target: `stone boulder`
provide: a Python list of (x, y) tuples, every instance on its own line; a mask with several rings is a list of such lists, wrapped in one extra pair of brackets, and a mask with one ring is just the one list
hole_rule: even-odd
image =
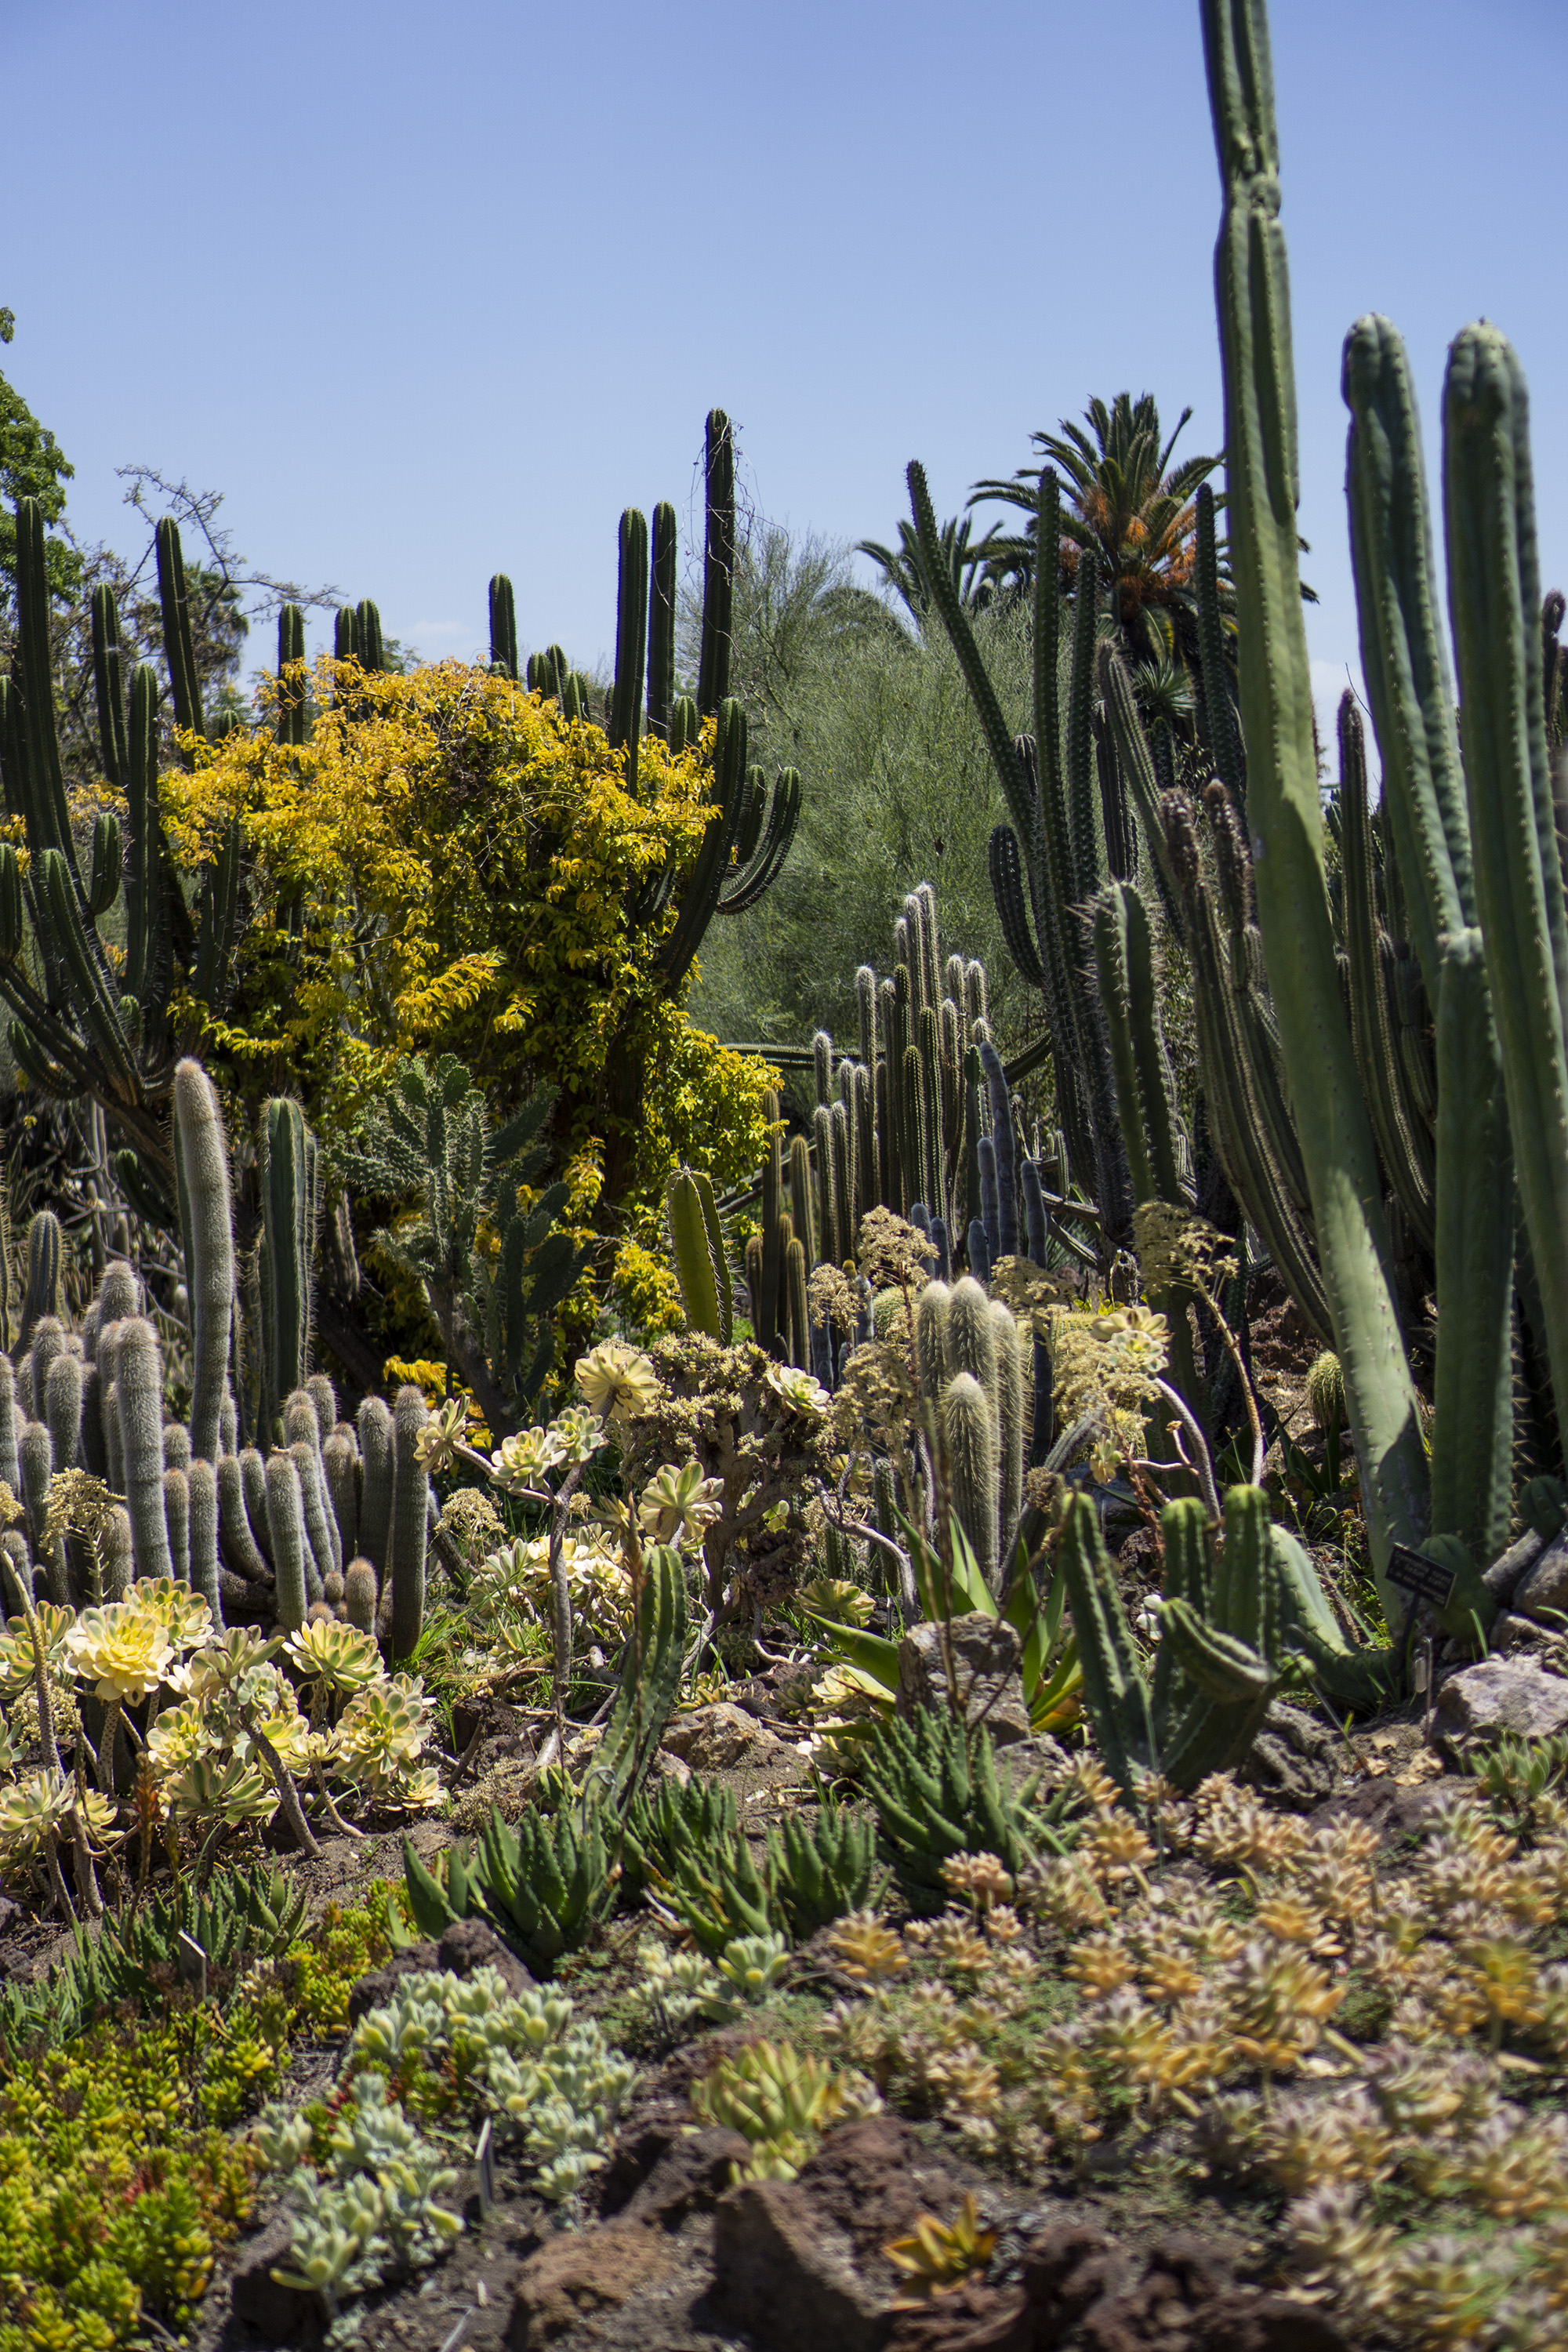
[(1336, 1729), (1296, 1706), (1277, 1701), (1269, 1706), (1262, 1728), (1238, 1770), (1238, 1778), (1289, 1810), (1305, 1811), (1323, 1801), (1333, 1790), (1342, 1769), (1343, 1748)]
[(1533, 1740), (1552, 1737), (1568, 1727), (1568, 1681), (1548, 1674), (1530, 1657), (1489, 1657), (1448, 1677), (1439, 1690), (1428, 1736), (1436, 1746), (1455, 1752), (1494, 1743), (1507, 1734)]
[(506, 2341), (511, 2352), (536, 2352), (536, 2347), (568, 2338), (577, 2343), (597, 2337), (597, 2321), (634, 2300), (647, 2288), (667, 2279), (676, 2264), (661, 2231), (632, 2220), (618, 2221), (552, 2235), (521, 2267)]
[(1527, 1528), (1505, 1551), (1482, 1572), (1482, 1581), (1500, 1608), (1512, 1606), (1517, 1588), (1532, 1569), (1545, 1548), (1545, 1539), (1535, 1530)]
[(1514, 1612), (1535, 1621), (1560, 1626), (1568, 1617), (1568, 1534), (1541, 1548), (1538, 1556), (1515, 1587), (1510, 1604)]
[(948, 1671), (949, 1640), (958, 1696), (968, 1723), (984, 1722), (998, 1747), (1030, 1738), (1030, 1726), (1020, 1674), (1021, 1644), (1017, 1633), (1007, 1622), (980, 1611), (955, 1617), (950, 1622), (921, 1622), (906, 1633), (900, 1645), (896, 1713), (908, 1721), (929, 1709), (947, 1709), (950, 1704)]
[(684, 1763), (691, 1771), (706, 1773), (735, 1769), (765, 1769), (784, 1764), (799, 1765), (801, 1759), (796, 1749), (770, 1731), (738, 1706), (721, 1702), (677, 1715), (668, 1725), (661, 1743), (666, 1752)]

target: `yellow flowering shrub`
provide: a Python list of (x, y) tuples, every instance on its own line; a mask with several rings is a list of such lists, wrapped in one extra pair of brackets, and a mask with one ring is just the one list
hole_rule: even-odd
[(329, 1156), (402, 1052), (455, 1053), (505, 1113), (543, 1081), (561, 1089), (552, 1126), (555, 1164), (573, 1187), (569, 1219), (584, 1231), (656, 1247), (663, 1185), (678, 1157), (709, 1171), (720, 1191), (750, 1176), (763, 1152), (764, 1070), (692, 1028), (656, 967), (657, 950), (674, 919), (673, 903), (653, 926), (628, 922), (626, 898), (674, 858), (690, 861), (707, 824), (711, 724), (697, 751), (676, 754), (655, 738), (643, 743), (636, 796), (602, 730), (484, 668), (447, 660), (396, 677), (323, 659), (312, 677), (319, 715), (304, 749), (279, 744), (265, 704), (256, 730), (184, 744), (192, 767), (161, 780), (164, 826), (176, 864), (189, 869), (211, 863), (235, 818), (247, 851), (247, 882), (230, 1000), (222, 1010), (188, 999), (182, 1008), (218, 1082), (249, 1100), (285, 1087), (300, 1091)]

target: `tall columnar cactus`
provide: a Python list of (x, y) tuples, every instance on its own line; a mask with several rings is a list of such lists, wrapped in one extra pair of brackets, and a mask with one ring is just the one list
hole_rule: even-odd
[(306, 655), (304, 615), (298, 604), (285, 604), (279, 613), (277, 739), (280, 744), (303, 749), (307, 730), (307, 692), (303, 669)]
[(605, 732), (611, 746), (624, 750), (626, 789), (635, 796), (637, 792), (644, 693), (644, 667), (649, 595), (647, 525), (642, 512), (629, 508), (621, 517), (615, 678)]
[[(227, 1454), (216, 1466), (222, 1554), (234, 1571), (248, 1582), (263, 1585), (271, 1582), (272, 1571), (257, 1541), (246, 1501), (243, 1457)], [(255, 1456), (259, 1469), (261, 1458)]]
[(43, 1416), (49, 1431), (55, 1470), (63, 1471), (78, 1466), (82, 1449), (84, 1367), (81, 1360), (69, 1352), (61, 1352), (49, 1366), (44, 1385)]
[(315, 1444), (294, 1442), (288, 1448), (295, 1462), (299, 1479), (308, 1546), (306, 1570), (310, 1601), (321, 1600), (326, 1575), (342, 1570), (335, 1521), (327, 1503), (320, 1454)]
[(276, 1583), (276, 1612), (278, 1626), (285, 1632), (297, 1631), (304, 1622), (310, 1602), (307, 1569), (308, 1546), (298, 1467), (293, 1453), (280, 1448), (268, 1458), (265, 1470), (267, 1518), (271, 1537)]
[(165, 1467), (163, 1473), (163, 1509), (175, 1581), (187, 1585), (191, 1582), (189, 1541), (190, 1498), (187, 1473), (180, 1467)]
[(392, 1412), (383, 1399), (374, 1396), (364, 1399), (356, 1419), (362, 1464), (360, 1510), (360, 1550), (383, 1576), (387, 1569), (394, 1500), (394, 1427)]
[(705, 1173), (682, 1168), (674, 1171), (667, 1190), (666, 1207), (673, 1260), (689, 1327), (727, 1347), (732, 1337), (732, 1289), (726, 1248), (711, 1181)]
[(1545, 732), (1538, 632), (1541, 609), (1525, 385), (1517, 356), (1497, 329), (1468, 327), (1451, 346), (1444, 402), (1446, 514), (1449, 551), (1449, 600), (1458, 657), (1464, 755), (1476, 894), (1505, 1081), (1515, 1160), (1559, 1415), (1568, 1401), (1568, 1070), (1564, 1008), (1568, 999), (1568, 927)]
[(1000, 1490), (998, 1434), (993, 1399), (973, 1373), (962, 1370), (950, 1380), (942, 1392), (942, 1426), (953, 1507), (987, 1584), (994, 1589), (998, 1580)]
[[(1100, 883), (1100, 852), (1093, 803), (1092, 689), (1098, 590), (1091, 559), (1081, 564), (1067, 709), (1061, 708), (1058, 679), (1061, 625), (1058, 565), (1044, 560), (1035, 565), (1034, 735), (1014, 740), (949, 568), (941, 562), (936, 526), (923, 469), (914, 463), (907, 469), (912, 511), (938, 613), (953, 644), (1006, 801), (1011, 823), (994, 833), (991, 848), (992, 884), (1008, 949), (1025, 979), (1044, 991), (1058, 1100), (1076, 1162), (1094, 1176), (1094, 1194), (1112, 1238), (1125, 1234), (1133, 1205), (1119, 1130), (1108, 1043), (1099, 1011), (1083, 980), (1082, 911)], [(1040, 480), (1037, 528), (1042, 550), (1060, 543), (1059, 483), (1049, 471)]]
[(225, 1622), (219, 1561), (219, 1507), (216, 1470), (210, 1461), (195, 1458), (185, 1475), (188, 1517), (190, 1584), (206, 1600), (216, 1625), (221, 1628)]
[(289, 1393), (300, 1386), (308, 1373), (311, 1335), (311, 1274), (319, 1207), (318, 1146), (297, 1101), (277, 1097), (263, 1106), (259, 1134), (263, 1235), (258, 1256), (261, 1374), (260, 1426), (269, 1443), (274, 1421)]
[(61, 1276), (63, 1262), (63, 1232), (56, 1213), (44, 1208), (36, 1213), (29, 1223), (26, 1245), (26, 1279), (22, 1306), (21, 1326), (16, 1343), (18, 1352), (26, 1352), (39, 1318), (58, 1318), (62, 1311)]
[(1225, 204), (1216, 261), (1226, 404), (1228, 512), (1238, 621), (1241, 719), (1247, 748), (1247, 818), (1258, 849), (1255, 870), (1259, 918), (1285, 1061), (1313, 1102), (1300, 1129), (1326, 1297), (1360, 1461), (1374, 1570), (1381, 1576), (1393, 1541), (1418, 1542), (1426, 1528), (1426, 1471), (1414, 1386), (1401, 1343), (1376, 1156), (1342, 997), (1324, 872), (1310, 677), (1298, 571), (1296, 425), (1284, 240), (1279, 226), (1279, 152), (1264, 0), (1202, 0), (1205, 58)]
[(421, 1391), (411, 1384), (400, 1388), (394, 1409), (394, 1496), (387, 1575), (391, 1600), (386, 1610), (392, 1654), (400, 1660), (409, 1657), (416, 1645), (424, 1619), (427, 1540), (428, 1480), (418, 1453), (418, 1439), (429, 1417)]
[[(43, 516), (36, 499), (18, 501), (16, 543), (17, 657), (11, 676), (0, 683), (0, 765), (8, 812), (25, 824), (28, 871), (23, 878), (15, 845), (0, 844), (0, 994), (12, 1011), (11, 1046), (25, 1080), (61, 1097), (95, 1099), (130, 1148), (152, 1198), (174, 1202), (174, 1171), (163, 1105), (173, 1071), (166, 1028), (173, 992), (186, 982), (214, 1005), (225, 1001), (237, 919), (240, 851), (237, 824), (198, 880), (194, 910), (168, 876), (158, 816), (156, 679), (143, 665), (132, 679), (129, 729), (124, 722), (117, 623), (102, 595), (93, 609), (94, 665), (106, 773), (123, 779), (131, 838), (125, 878), (127, 918), (124, 971), (111, 961), (97, 923), (113, 881), (106, 835), (89, 885), (79, 870), (56, 721), (49, 637), (49, 589)], [(157, 551), (165, 645), (177, 719), (186, 732), (204, 731), (178, 530), (159, 527)]]
[(490, 666), (515, 681), (520, 676), (515, 604), (512, 583), (507, 574), (497, 572), (490, 581), (489, 591)]
[(338, 1533), (338, 1549), (344, 1562), (351, 1562), (359, 1555), (360, 1493), (360, 1458), (352, 1426), (339, 1426), (325, 1441), (322, 1447), (322, 1472), (329, 1503)]
[(732, 646), (732, 612), (735, 542), (734, 451), (730, 418), (717, 407), (709, 413), (706, 427), (706, 528), (703, 611), (697, 702), (702, 716), (717, 713), (728, 694)]
[(199, 674), (195, 658), (186, 579), (178, 526), (172, 517), (160, 520), (155, 530), (155, 557), (162, 613), (163, 641), (177, 724), (184, 733), (200, 735), (205, 732)]
[(226, 1140), (216, 1091), (198, 1063), (186, 1057), (176, 1068), (174, 1091), (180, 1204), (187, 1254), (187, 1283), (191, 1298), (193, 1391), (190, 1419), (193, 1454), (210, 1463), (218, 1459), (221, 1410), (226, 1394), (235, 1286), (233, 1218)]
[(662, 501), (654, 509), (652, 520), (647, 668), (647, 724), (649, 734), (667, 740), (675, 697), (675, 651), (677, 608), (678, 553), (677, 520), (674, 507)]
[(121, 1323), (115, 1358), (115, 1386), (118, 1392), (118, 1423), (125, 1496), (130, 1517), (138, 1578), (170, 1577), (174, 1572), (163, 1503), (163, 1378), (160, 1347), (152, 1323), (135, 1317)]

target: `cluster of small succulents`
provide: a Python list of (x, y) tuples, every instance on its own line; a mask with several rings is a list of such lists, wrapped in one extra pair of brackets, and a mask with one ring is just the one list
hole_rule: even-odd
[(261, 2166), (285, 2181), (292, 2213), (291, 2255), (279, 2278), (337, 2302), (428, 2263), (462, 2231), (462, 2219), (442, 2202), (457, 2178), (449, 2158), (453, 2128), (489, 2117), (500, 2134), (516, 2140), (539, 2194), (568, 2207), (605, 2159), (615, 2123), (636, 2076), (593, 2021), (576, 2017), (570, 1999), (529, 1989), (513, 1997), (494, 1969), (479, 1968), (466, 1980), (441, 1971), (413, 1972), (397, 1982), (387, 2002), (365, 2011), (349, 2039), (339, 2096), (292, 2112), (276, 2104), (262, 2114), (252, 2137)]

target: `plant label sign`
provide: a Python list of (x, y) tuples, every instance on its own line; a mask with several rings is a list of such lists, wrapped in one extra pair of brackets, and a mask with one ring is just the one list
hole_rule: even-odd
[(479, 2190), (482, 2214), (488, 2217), (495, 2203), (494, 2153), (490, 2119), (487, 2117), (476, 2144), (475, 2158), (479, 2181)]
[(207, 1957), (203, 1947), (186, 1933), (181, 1930), (176, 1938), (177, 1967), (182, 1979), (188, 1982), (195, 1982), (199, 1989), (199, 1999), (205, 2000), (207, 1990)]
[(1395, 1545), (1392, 1547), (1386, 1572), (1388, 1580), (1409, 1597), (1412, 1602), (1428, 1601), (1439, 1611), (1448, 1604), (1456, 1580), (1454, 1571), (1405, 1546)]

